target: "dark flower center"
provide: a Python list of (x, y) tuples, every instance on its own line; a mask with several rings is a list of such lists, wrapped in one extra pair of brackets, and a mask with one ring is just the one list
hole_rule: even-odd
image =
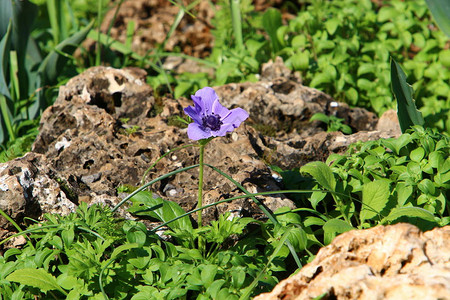
[(202, 120), (202, 126), (206, 128), (210, 128), (213, 131), (218, 131), (223, 123), (221, 121), (219, 116), (214, 114), (210, 115), (208, 115), (203, 117)]

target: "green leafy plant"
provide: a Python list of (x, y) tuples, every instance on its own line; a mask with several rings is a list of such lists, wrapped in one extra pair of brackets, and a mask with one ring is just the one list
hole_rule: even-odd
[[(82, 202), (76, 212), (64, 217), (48, 214), (44, 216), (45, 222), (31, 226), (21, 234), (29, 234), (35, 245), (18, 249), (10, 249), (0, 256), (0, 294), (8, 300), (18, 296), (28, 300), (41, 294), (56, 299), (64, 296), (70, 299), (177, 299), (181, 297), (207, 299), (227, 298), (237, 299), (265, 291), (278, 282), (277, 276), (287, 269), (285, 260), (290, 251), (283, 249), (286, 239), (291, 239), (297, 249), (305, 248), (306, 239), (299, 245), (296, 237), (305, 235), (295, 229), (287, 213), (280, 220), (283, 226), (275, 229), (273, 225), (249, 218), (234, 218), (227, 214), (208, 225), (194, 229), (187, 216), (171, 223), (171, 230), (164, 233), (173, 238), (173, 242), (165, 241), (155, 234), (155, 230), (149, 232), (141, 222), (123, 220), (114, 216), (110, 209), (95, 205), (88, 207)], [(176, 203), (157, 198), (146, 192), (141, 192), (132, 198), (133, 204), (129, 211), (140, 217), (145, 216), (162, 221), (181, 216), (185, 213)], [(196, 248), (196, 241), (201, 235), (207, 238), (207, 252), (203, 253)], [(260, 238), (267, 235), (268, 239)], [(247, 229), (252, 224), (252, 230)]]
[[(450, 222), (449, 198), (450, 176), (450, 160), (448, 156), (450, 148), (450, 141), (449, 137), (419, 126), (414, 127), (397, 139), (385, 139), (357, 144), (351, 148), (346, 155), (333, 154), (328, 158), (326, 163), (318, 162), (312, 162), (300, 168), (300, 173), (310, 175), (314, 180), (311, 184), (313, 188), (331, 192), (331, 194), (315, 191), (306, 199), (300, 199), (302, 208), (308, 204), (314, 209), (316, 214), (320, 213), (322, 220), (314, 219), (314, 225), (322, 225), (324, 232), (324, 243), (328, 242), (337, 234), (352, 228), (367, 228), (380, 224), (388, 224), (405, 221), (415, 224), (425, 230), (437, 226), (444, 226)], [(332, 225), (324, 226), (332, 221)]]
[(342, 119), (332, 115), (329, 116), (322, 113), (316, 113), (310, 118), (310, 122), (315, 121), (320, 121), (326, 124), (327, 126), (327, 132), (341, 131), (345, 134), (350, 134), (353, 132), (352, 131), (351, 127), (343, 123), (345, 121)]
[[(376, 7), (374, 3), (369, 1), (312, 1), (311, 5), (287, 25), (288, 38), (284, 40), (287, 63), (293, 68), (302, 72), (305, 84), (319, 88), (339, 100), (380, 113), (394, 105), (390, 92), (389, 55), (395, 56), (396, 61), (401, 61), (409, 74), (409, 81), (416, 83), (412, 86), (419, 93), (415, 96), (421, 100), (420, 104), (428, 124), (442, 128), (447, 128), (445, 116), (434, 119), (431, 115), (445, 113), (448, 108), (448, 71), (445, 60), (441, 60), (439, 55), (433, 54), (441, 52), (444, 57), (446, 39), (441, 31), (431, 31), (426, 28), (430, 18), (425, 7), (417, 1), (391, 1), (382, 7)], [(441, 75), (430, 75), (436, 71)], [(426, 68), (431, 62), (432, 68)], [(438, 102), (441, 108), (437, 108)]]

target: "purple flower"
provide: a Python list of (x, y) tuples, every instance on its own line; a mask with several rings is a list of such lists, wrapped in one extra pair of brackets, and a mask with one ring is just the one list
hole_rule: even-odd
[(183, 110), (194, 122), (189, 124), (187, 133), (189, 138), (193, 140), (199, 140), (219, 136), (225, 136), (227, 132), (231, 132), (240, 125), (243, 121), (247, 119), (249, 115), (243, 108), (237, 108), (230, 110), (221, 105), (218, 97), (213, 88), (209, 87), (206, 87), (199, 90), (191, 97), (194, 102), (194, 106), (189, 106)]

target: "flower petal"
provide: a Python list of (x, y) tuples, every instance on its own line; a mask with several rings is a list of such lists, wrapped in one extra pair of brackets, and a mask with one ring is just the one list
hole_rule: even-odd
[(228, 133), (226, 132), (231, 132), (236, 128), (233, 124), (229, 123), (230, 124), (225, 124), (221, 125), (220, 129), (217, 131), (212, 131), (212, 135), (215, 136), (224, 136)]
[(249, 115), (244, 109), (240, 108), (236, 108), (234, 109), (233, 109), (225, 116), (221, 120), (225, 126), (225, 124), (232, 124), (236, 127), (235, 128), (239, 127), (240, 124), (247, 119)]
[(213, 104), (212, 107), (212, 112), (217, 115), (222, 119), (223, 118), (229, 113), (229, 109), (228, 109), (221, 104), (219, 100), (220, 99), (216, 99)]
[(198, 111), (197, 111), (195, 107), (189, 106), (184, 109), (185, 114), (187, 114), (190, 118), (194, 120), (194, 122), (201, 124), (202, 122), (202, 118)]
[(202, 99), (193, 95), (191, 95), (191, 99), (193, 100), (194, 104), (194, 108), (198, 114), (204, 113), (204, 105)]
[(213, 88), (209, 87), (206, 87), (201, 89), (196, 92), (194, 97), (192, 97), (191, 95), (191, 97), (195, 104), (197, 99), (194, 99), (195, 96), (197, 98), (201, 98), (202, 104), (202, 108), (203, 112), (209, 115), (213, 112), (213, 104), (218, 97), (216, 93)]
[(199, 125), (201, 124), (194, 123), (190, 123), (187, 130), (188, 136), (190, 139), (195, 140), (205, 139), (211, 137), (212, 135), (211, 131), (206, 131)]

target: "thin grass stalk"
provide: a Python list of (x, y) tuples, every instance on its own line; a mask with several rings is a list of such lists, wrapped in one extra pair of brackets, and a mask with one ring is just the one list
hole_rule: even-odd
[[(186, 14), (187, 14), (193, 18), (196, 18), (196, 16), (191, 13), (190, 10), (198, 4), (198, 3), (203, 0), (197, 0), (190, 3), (186, 6), (184, 6), (183, 2), (179, 0), (175, 1), (171, 0), (168, 1), (171, 3), (175, 6), (179, 7), (179, 8), (184, 10)], [(210, 6), (213, 7), (213, 5)]]
[(4, 95), (0, 95), (0, 108), (4, 123), (8, 132), (9, 138), (10, 141), (14, 141), (16, 138), (13, 128), (12, 120), (12, 116), (7, 103), (7, 99)]
[(61, 35), (60, 40), (62, 41), (68, 38), (69, 34), (69, 29), (67, 25), (66, 16), (66, 12), (67, 10), (65, 6), (64, 8), (65, 2), (64, 0), (64, 2), (60, 0), (56, 2), (58, 3), (58, 5), (57, 9), (58, 15), (58, 25), (60, 28), (60, 33)]
[[(59, 224), (54, 224), (50, 225), (46, 225), (39, 227), (29, 229), (25, 230), (21, 230), (17, 233), (10, 236), (0, 241), (0, 245), (4, 244), (6, 242), (12, 238), (22, 235), (35, 232), (38, 231), (43, 231), (46, 229), (51, 228), (55, 228), (59, 226)], [(76, 228), (89, 233), (101, 239), (101, 240), (105, 240), (106, 239), (96, 232), (84, 227), (76, 227)], [(34, 246), (31, 244), (30, 246), (34, 249)]]
[(163, 42), (160, 47), (163, 50), (167, 42), (173, 34), (183, 18), (185, 14), (185, 8), (182, 6), (180, 6), (180, 10), (179, 11), (166, 36)]
[(171, 172), (165, 174), (143, 185), (130, 194), (117, 204), (112, 210), (112, 212), (114, 212), (122, 205), (132, 197), (141, 191), (142, 191), (156, 182), (160, 181), (161, 180), (174, 175), (181, 172), (189, 170), (200, 166), (197, 164), (190, 166), (175, 170)]
[(72, 25), (72, 29), (78, 31), (79, 27), (76, 21), (73, 11), (72, 7), (70, 5), (69, 0), (65, 0), (65, 4), (67, 9), (68, 14), (69, 14)]
[(21, 100), (20, 84), (19, 75), (19, 68), (17, 52), (11, 49), (10, 54), (10, 74), (11, 86), (10, 91), (11, 99), (14, 105), (14, 109), (13, 114), (15, 116), (17, 115), (20, 109), (19, 106), (19, 100)]
[(98, 8), (97, 6), (98, 12), (98, 27), (97, 46), (96, 61), (95, 65), (98, 66), (100, 66), (101, 62), (101, 44), (100, 40), (101, 34), (102, 14), (102, 0), (98, 0)]
[(59, 26), (58, 25), (57, 6), (59, 2), (59, 0), (47, 0), (47, 9), (51, 28), (52, 28), (54, 46), (55, 46), (59, 44), (61, 40), (60, 39), (61, 35)]
[(104, 290), (102, 280), (103, 282), (103, 276), (104, 272), (109, 265), (113, 262), (114, 262), (114, 259), (110, 259), (106, 265), (101, 269), (98, 280), (99, 282), (99, 287), (102, 294), (105, 300), (109, 300), (109, 298)]
[(146, 183), (144, 181), (150, 170), (154, 168), (159, 161), (168, 155), (176, 151), (184, 149), (189, 147), (196, 146), (198, 145), (196, 144), (187, 144), (189, 145), (185, 145), (178, 147), (174, 148), (160, 156), (144, 173), (142, 178), (141, 183), (142, 185)]
[(235, 43), (238, 49), (243, 49), (244, 45), (242, 35), (242, 23), (241, 18), (240, 1), (238, 0), (230, 0), (230, 4), (232, 21), (233, 30), (235, 39)]
[(132, 20), (130, 20), (127, 25), (126, 36), (125, 44), (127, 48), (132, 49), (132, 45), (134, 32), (135, 28), (135, 22)]
[[(276, 218), (270, 210), (259, 200), (253, 196), (249, 196), (260, 208), (263, 212), (274, 224), (278, 224), (278, 222)], [(211, 165), (207, 164), (204, 164), (207, 166), (211, 168), (220, 174), (225, 177), (238, 187), (243, 192), (248, 195), (252, 194), (246, 190), (241, 184), (236, 181), (230, 176), (219, 169)]]
[[(7, 214), (1, 209), (0, 210), (0, 215), (2, 216), (8, 221), (9, 221), (22, 235), (23, 231), (17, 223)], [(33, 245), (27, 236), (25, 236), (27, 240), (27, 244), (33, 249), (35, 249)]]
[[(255, 194), (250, 193), (243, 195), (236, 196), (229, 198), (225, 199), (199, 207), (174, 218), (163, 223), (152, 229), (151, 231), (154, 232), (163, 227), (175, 221), (199, 211), (219, 204), (228, 202), (239, 199), (245, 198), (249, 198), (258, 196), (278, 194), (289, 193), (302, 193), (321, 192), (321, 190), (281, 190), (277, 191), (270, 191), (266, 192), (254, 193)], [(278, 224), (276, 221), (272, 223)], [(282, 215), (280, 214), (272, 214), (275, 215)], [(271, 217), (268, 218), (271, 219)]]
[[(114, 13), (113, 18), (112, 18), (107, 30), (106, 36), (107, 36), (105, 44), (109, 46), (109, 44), (110, 32), (114, 24), (117, 17), (118, 12), (120, 8), (124, 1), (125, 0), (120, 0), (120, 1), (117, 6)], [(100, 29), (99, 32), (100, 33), (101, 33)]]

